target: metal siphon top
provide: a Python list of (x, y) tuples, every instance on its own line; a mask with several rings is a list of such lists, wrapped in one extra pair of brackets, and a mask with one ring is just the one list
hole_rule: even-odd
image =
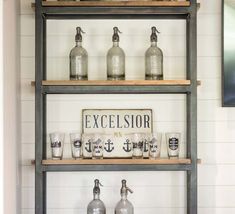
[(157, 42), (157, 33), (160, 33), (156, 28), (154, 25), (151, 29), (152, 31), (150, 38), (150, 41), (153, 42)]

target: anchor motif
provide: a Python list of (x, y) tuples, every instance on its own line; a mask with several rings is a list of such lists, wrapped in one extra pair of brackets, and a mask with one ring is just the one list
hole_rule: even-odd
[(91, 140), (88, 140), (87, 144), (86, 142), (85, 145), (85, 150), (89, 153), (93, 152), (92, 151), (91, 144)]
[[(104, 149), (107, 151), (105, 152), (109, 152), (109, 153), (113, 151), (114, 149), (113, 143), (109, 138), (105, 144), (105, 145)], [(106, 146), (107, 144), (107, 148)], [(111, 148), (111, 146), (112, 146), (112, 147)]]
[(130, 148), (131, 143), (129, 139), (126, 139), (126, 142), (123, 144), (127, 147), (123, 147), (123, 150), (126, 152), (131, 152), (131, 146)]

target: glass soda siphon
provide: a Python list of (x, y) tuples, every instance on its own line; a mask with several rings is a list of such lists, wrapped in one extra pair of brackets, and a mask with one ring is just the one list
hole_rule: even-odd
[(76, 30), (77, 32), (75, 38), (76, 45), (75, 46), (71, 51), (69, 56), (70, 58), (70, 80), (87, 80), (88, 78), (88, 54), (86, 50), (82, 47), (82, 37), (81, 33), (84, 33), (81, 28), (82, 27), (77, 27)]
[(110, 49), (109, 50), (107, 54), (107, 79), (110, 80), (125, 80), (125, 54), (123, 50), (119, 47), (119, 37), (118, 33), (121, 33), (118, 28), (119, 27), (114, 27), (113, 29), (114, 33), (112, 37), (113, 45), (114, 46)]
[(145, 54), (145, 79), (148, 80), (162, 80), (163, 78), (163, 53), (161, 49), (157, 46), (157, 33), (161, 33), (155, 28), (157, 27), (151, 27), (152, 33), (150, 37), (151, 45), (147, 50)]
[(103, 201), (100, 200), (100, 187), (98, 187), (103, 185), (99, 182), (98, 178), (97, 180), (96, 178), (94, 182), (95, 184), (95, 185), (93, 189), (93, 194), (94, 198), (93, 199), (88, 205), (87, 210), (87, 214), (106, 214), (106, 209), (104, 204)]
[(128, 190), (131, 194), (132, 193), (134, 192), (126, 186), (126, 180), (122, 180), (122, 186), (120, 191), (121, 193), (121, 199), (117, 204), (115, 208), (115, 214), (134, 214), (134, 208), (132, 204), (127, 198)]

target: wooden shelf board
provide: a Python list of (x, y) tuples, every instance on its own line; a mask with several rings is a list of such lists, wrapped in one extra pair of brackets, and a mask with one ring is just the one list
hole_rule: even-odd
[(129, 80), (117, 81), (97, 80), (81, 81), (79, 80), (49, 80), (45, 81), (42, 81), (42, 85), (46, 86), (47, 85), (53, 85), (53, 86), (57, 85), (61, 86), (66, 85), (78, 85), (83, 86), (81, 85), (88, 86), (113, 86), (117, 85), (126, 86), (142, 86), (165, 85), (190, 85), (190, 80)]
[[(197, 10), (198, 12), (201, 6), (201, 4), (199, 3), (197, 3)], [(35, 10), (35, 3), (31, 3), (31, 7)], [(185, 6), (190, 6), (190, 3), (186, 2), (183, 2), (188, 4)], [(50, 5), (48, 5), (45, 5), (45, 1), (44, 3), (43, 1), (43, 6), (49, 6)], [(83, 4), (85, 5), (79, 5), (80, 6), (86, 6), (84, 2)], [(58, 3), (62, 4), (60, 3), (62, 2), (56, 2), (53, 4)], [(141, 6), (148, 6), (146, 5), (138, 5)], [(91, 6), (98, 6), (95, 4), (93, 5)], [(124, 5), (127, 6), (132, 6), (130, 5)], [(150, 5), (153, 6), (158, 6), (156, 5)], [(50, 6), (54, 6), (55, 5), (51, 5)], [(167, 2), (168, 4), (170, 3), (168, 2)], [(142, 2), (144, 1), (139, 1)], [(48, 4), (48, 2), (46, 3), (47, 4)], [(172, 1), (171, 4), (173, 3)], [(111, 5), (114, 6), (116, 5)], [(81, 2), (79, 3), (81, 4)], [(155, 1), (154, 3), (156, 3)], [(177, 3), (179, 3), (178, 1)], [(51, 2), (50, 4), (52, 4)], [(63, 6), (65, 6), (64, 4)], [(77, 4), (76, 6), (78, 6)], [(111, 6), (110, 4), (109, 6)], [(62, 7), (61, 5), (60, 7)]]
[[(82, 164), (86, 165), (82, 162), (88, 161), (86, 162), (90, 161), (89, 164), (95, 164), (92, 162), (97, 162), (97, 160), (96, 160), (86, 159), (78, 160), (70, 159), (66, 159), (64, 160), (43, 160), (42, 163), (44, 165), (50, 165), (57, 164), (55, 165), (65, 164), (61, 162), (66, 162), (66, 165), (71, 164)], [(154, 164), (160, 164), (160, 160), (162, 161), (164, 160), (165, 162), (168, 161), (176, 161), (176, 159), (158, 159), (156, 160), (143, 159), (140, 161), (145, 161), (145, 165), (146, 164), (148, 160), (149, 161), (153, 162), (154, 160)], [(109, 161), (116, 162), (116, 164), (117, 164), (116, 160), (120, 161), (122, 160), (126, 161), (129, 160), (134, 161), (131, 159), (102, 159), (104, 160), (98, 160), (98, 161), (102, 163), (102, 165), (104, 161)], [(181, 161), (183, 160), (187, 161), (187, 164), (190, 164), (191, 162), (191, 160), (189, 159), (177, 159)], [(202, 164), (202, 160), (200, 159), (198, 159), (197, 162), (198, 164)], [(34, 165), (35, 165), (35, 160), (31, 160), (31, 164)], [(148, 164), (150, 164), (149, 162)], [(159, 163), (156, 163), (157, 162)]]
[[(116, 86), (114, 85), (121, 86), (147, 86), (166, 85), (190, 85), (191, 81), (189, 80), (131, 80), (117, 81), (97, 80), (82, 81), (76, 80), (45, 80), (47, 81), (42, 81), (42, 85), (47, 86), (94, 86)], [(202, 81), (198, 80), (197, 83), (198, 86), (200, 86)], [(31, 86), (35, 86), (35, 81), (31, 81)]]
[(42, 6), (61, 7), (72, 7), (87, 6), (85, 7), (94, 6), (150, 6), (169, 7), (185, 7), (190, 6), (190, 2), (188, 1), (153, 1), (149, 0), (141, 1), (130, 0), (122, 1), (93, 1), (87, 0), (89, 1), (75, 1), (77, 2), (71, 1), (44, 1), (42, 2)]
[(103, 159), (99, 160), (89, 159), (81, 159), (79, 160), (71, 159), (55, 160), (50, 159), (46, 160), (43, 160), (42, 163), (44, 165), (155, 165), (159, 164), (164, 165), (168, 165), (187, 164), (191, 164), (191, 160), (189, 159), (158, 159), (154, 160), (148, 159)]

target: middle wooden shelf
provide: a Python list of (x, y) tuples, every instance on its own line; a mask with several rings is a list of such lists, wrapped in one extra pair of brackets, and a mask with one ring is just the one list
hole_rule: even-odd
[(72, 159), (54, 160), (50, 159), (44, 160), (42, 162), (43, 165), (74, 165), (72, 164), (81, 165), (108, 165), (112, 164), (125, 165), (158, 165), (156, 164), (167, 165), (186, 164), (191, 164), (191, 160), (189, 159), (170, 159), (164, 158), (166, 159), (76, 159), (78, 160)]

